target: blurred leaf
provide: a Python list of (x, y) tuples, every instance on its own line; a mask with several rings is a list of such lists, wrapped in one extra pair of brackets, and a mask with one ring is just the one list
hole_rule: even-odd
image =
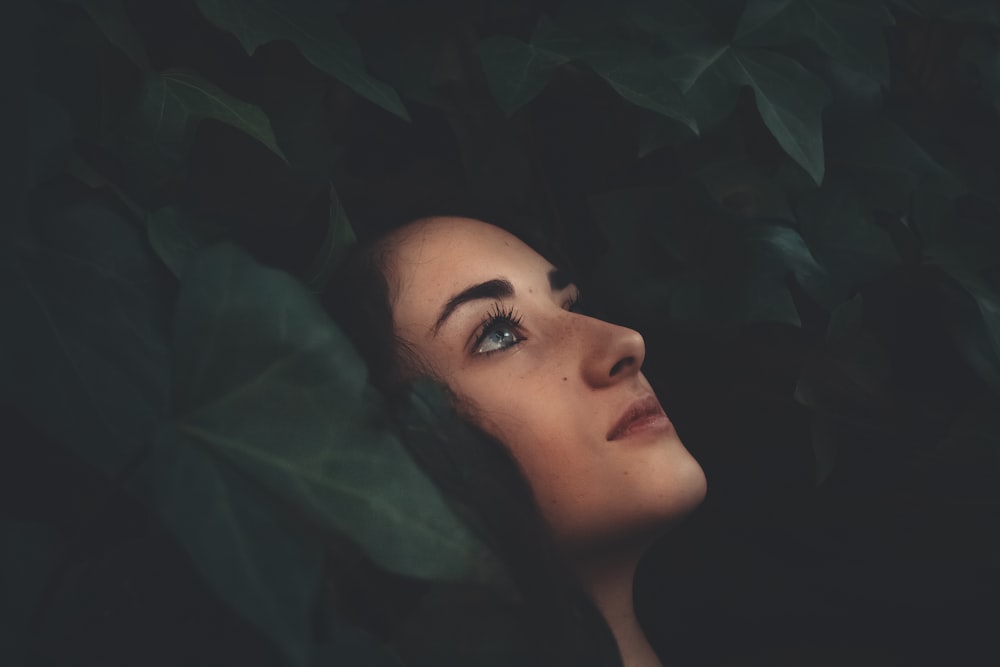
[(152, 136), (152, 140), (164, 147), (174, 156), (182, 155), (184, 146), (201, 120), (208, 118), (227, 124), (244, 132), (264, 145), (285, 161), (285, 157), (277, 144), (268, 118), (259, 107), (241, 100), (224, 91), (195, 73), (181, 70), (169, 70), (147, 78), (143, 87), (138, 108), (139, 117)]
[(777, 46), (795, 42), (804, 38), (811, 40), (832, 58), (874, 79), (885, 86), (889, 86), (889, 59), (882, 26), (892, 23), (892, 17), (880, 2), (853, 2), (841, 0), (749, 0), (734, 37), (738, 43), (748, 46)]
[(884, 120), (863, 126), (855, 124), (835, 134), (830, 143), (830, 162), (851, 175), (860, 192), (864, 193), (877, 207), (899, 211), (906, 209), (912, 195), (918, 190), (925, 189), (953, 198), (966, 191), (959, 178), (939, 164), (898, 126)]
[(302, 273), (302, 280), (313, 292), (323, 293), (327, 286), (330, 276), (347, 249), (356, 241), (356, 237), (337, 194), (331, 186), (330, 193), (330, 207), (328, 223), (322, 243), (310, 263)]
[(817, 184), (822, 182), (825, 171), (821, 114), (829, 96), (826, 86), (797, 62), (785, 56), (762, 50), (740, 49), (731, 51), (727, 63), (733, 79), (751, 87), (754, 91), (757, 107), (765, 124), (785, 151), (807, 170)]
[(667, 60), (665, 64), (672, 80), (676, 82), (682, 93), (688, 93), (707, 71), (712, 70), (728, 56), (731, 45), (723, 43), (709, 43), (700, 45), (695, 49), (671, 56)]
[(900, 259), (887, 232), (875, 225), (869, 213), (849, 188), (836, 185), (825, 184), (802, 199), (797, 209), (802, 236), (822, 265), (839, 281), (852, 287), (878, 278), (899, 265)]
[(514, 38), (503, 36), (493, 36), (482, 41), (475, 47), (481, 61), (492, 93), (501, 109), (508, 116), (525, 104), (529, 102), (543, 90), (557, 67), (569, 60), (566, 56), (548, 51), (540, 45), (528, 44)]
[(640, 110), (638, 150), (638, 157), (641, 158), (665, 146), (680, 144), (693, 138), (694, 136), (688, 127), (654, 112), (644, 110)]
[(293, 667), (307, 667), (312, 649), (312, 615), (322, 584), (324, 551), (321, 543), (295, 527), (280, 511), (274, 500), (226, 461), (198, 447), (192, 447), (180, 429), (171, 424), (164, 428), (152, 455), (131, 481), (131, 491), (152, 506), (192, 559), (194, 565), (217, 596), (267, 636), (279, 648)]
[(227, 231), (222, 226), (208, 221), (182, 208), (175, 206), (166, 206), (152, 213), (147, 219), (147, 232), (149, 243), (157, 255), (175, 276), (179, 277), (201, 248), (224, 237)]
[(923, 258), (929, 263), (940, 267), (952, 274), (980, 275), (985, 271), (1000, 264), (1000, 230), (994, 225), (959, 219), (954, 199), (922, 188), (914, 193), (911, 218), (914, 228), (920, 239)]
[(1000, 301), (995, 292), (976, 277), (960, 273), (951, 276), (952, 281), (940, 285), (936, 296), (942, 319), (955, 341), (958, 350), (978, 376), (996, 391), (1000, 391), (1000, 318)]
[(762, 169), (742, 156), (734, 156), (706, 165), (698, 170), (697, 176), (721, 207), (739, 216), (750, 218), (766, 218), (794, 222), (795, 217), (784, 194)]
[(0, 523), (0, 588), (4, 593), (0, 598), (0, 652), (10, 664), (28, 664), (25, 644), (29, 639), (26, 632), (30, 620), (37, 608), (56, 570), (57, 561), (64, 546), (62, 537), (53, 527), (34, 522), (20, 521), (5, 517)]
[(855, 337), (861, 333), (864, 307), (862, 294), (858, 294), (838, 306), (831, 312), (827, 330), (827, 339), (833, 341)]
[(690, 52), (719, 39), (714, 27), (700, 10), (703, 5), (698, 5), (682, 0), (672, 0), (668, 2), (653, 0), (648, 2), (628, 3), (623, 22), (645, 32), (651, 34), (664, 41), (671, 50), (678, 53)]
[(396, 92), (391, 87), (368, 74), (365, 69), (360, 49), (354, 38), (341, 27), (337, 16), (338, 8), (334, 3), (314, 2), (310, 0), (197, 0), (196, 4), (207, 19), (218, 27), (235, 35), (248, 54), (253, 54), (259, 46), (278, 40), (289, 40), (310, 63), (346, 85), (363, 97), (405, 120), (409, 120), (408, 112)]
[(261, 267), (230, 245), (206, 250), (184, 276), (176, 315), (174, 380), (174, 429), (182, 440), (228, 460), (277, 494), (328, 526), (351, 537), (377, 563), (394, 572), (422, 578), (452, 580), (487, 576), (481, 568), (488, 563), (484, 549), (452, 514), (438, 491), (416, 466), (391, 432), (373, 395), (366, 388), (366, 371), (356, 353), (315, 301), (292, 276)]
[(133, 61), (140, 69), (148, 71), (152, 69), (141, 38), (137, 32), (126, 14), (122, 0), (69, 0), (75, 4), (81, 5), (107, 38)]
[(168, 366), (166, 332), (171, 293), (167, 275), (150, 252), (143, 235), (110, 210), (91, 205), (80, 205), (63, 210), (54, 209), (35, 220), (29, 234), (0, 251), (0, 300), (4, 305), (7, 324), (0, 329), (0, 346), (17, 353), (3, 355), (0, 365), (0, 391), (19, 411), (58, 442), (111, 478), (151, 447), (156, 428), (167, 409)]

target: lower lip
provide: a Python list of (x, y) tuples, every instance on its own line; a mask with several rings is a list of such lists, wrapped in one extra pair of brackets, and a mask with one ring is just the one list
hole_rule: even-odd
[(652, 432), (656, 432), (668, 430), (672, 425), (669, 419), (664, 413), (660, 412), (642, 417), (631, 422), (621, 431), (617, 433), (613, 439), (618, 440), (645, 433)]

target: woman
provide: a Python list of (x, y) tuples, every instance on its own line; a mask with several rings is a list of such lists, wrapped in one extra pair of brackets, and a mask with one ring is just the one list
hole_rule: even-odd
[[(510, 541), (536, 540), (546, 545), (526, 552), (540, 554), (536, 568), (545, 570), (548, 552), (606, 621), (625, 666), (661, 665), (635, 617), (632, 595), (633, 577), (640, 557), (653, 540), (702, 501), (706, 488), (703, 471), (682, 444), (641, 371), (645, 352), (643, 339), (637, 332), (583, 315), (575, 309), (580, 293), (552, 264), (510, 233), (487, 223), (466, 218), (438, 217), (418, 220), (388, 234), (354, 258), (339, 281), (346, 289), (330, 299), (331, 309), (367, 358), (375, 382), (391, 393), (411, 379), (427, 375), (448, 387), (459, 414), (504, 447), (527, 484), (541, 528), (535, 536), (512, 536)], [(465, 499), (476, 511), (497, 514), (496, 503)], [(508, 545), (524, 554), (525, 545)], [(502, 522), (486, 520), (487, 529)]]

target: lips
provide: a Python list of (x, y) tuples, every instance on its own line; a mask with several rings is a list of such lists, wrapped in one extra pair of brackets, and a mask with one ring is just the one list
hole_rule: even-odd
[(639, 400), (630, 405), (608, 433), (607, 440), (611, 441), (627, 437), (644, 430), (656, 428), (665, 428), (671, 424), (655, 395)]

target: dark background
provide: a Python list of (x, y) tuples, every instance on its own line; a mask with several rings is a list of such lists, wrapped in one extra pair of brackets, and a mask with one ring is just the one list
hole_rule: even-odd
[[(220, 393), (251, 384), (257, 370), (306, 339), (271, 327), (280, 317), (323, 329), (307, 294), (322, 292), (346, 243), (422, 214), (461, 213), (499, 222), (570, 266), (595, 314), (642, 330), (648, 345), (646, 370), (686, 444), (705, 467), (711, 490), (704, 506), (649, 554), (636, 585), (644, 622), (666, 665), (996, 665), (1000, 481), (1000, 16), (994, 2), (895, 1), (517, 2), (261, 2), (36, 2), (10, 18), (4, 109), (10, 191), (0, 258), (3, 547), (0, 580), (4, 664), (393, 664), (409, 617), (428, 604), (446, 627), (427, 639), (429, 664), (519, 664), (489, 642), (496, 609), (433, 601), (439, 586), (480, 586), (472, 551), (437, 556), (432, 545), (400, 547), (388, 537), (359, 538), (373, 521), (336, 496), (302, 492), (311, 454), (331, 449), (316, 437), (269, 468), (251, 455), (281, 443), (279, 419), (293, 415), (305, 432), (325, 418), (350, 435), (350, 408), (328, 416), (285, 411), (283, 397), (314, 384), (343, 407), (360, 398), (357, 366), (290, 371), (209, 424), (246, 445), (237, 455), (181, 428), (213, 406), (185, 360), (203, 359)], [(413, 466), (400, 454), (368, 488), (371, 497), (455, 520), (420, 491), (389, 495)], [(323, 462), (319, 487), (335, 487), (347, 470)], [(366, 440), (343, 437), (340, 451), (367, 457)], [(217, 242), (231, 242), (247, 255), (206, 251)], [(337, 589), (339, 571), (363, 583)]]

